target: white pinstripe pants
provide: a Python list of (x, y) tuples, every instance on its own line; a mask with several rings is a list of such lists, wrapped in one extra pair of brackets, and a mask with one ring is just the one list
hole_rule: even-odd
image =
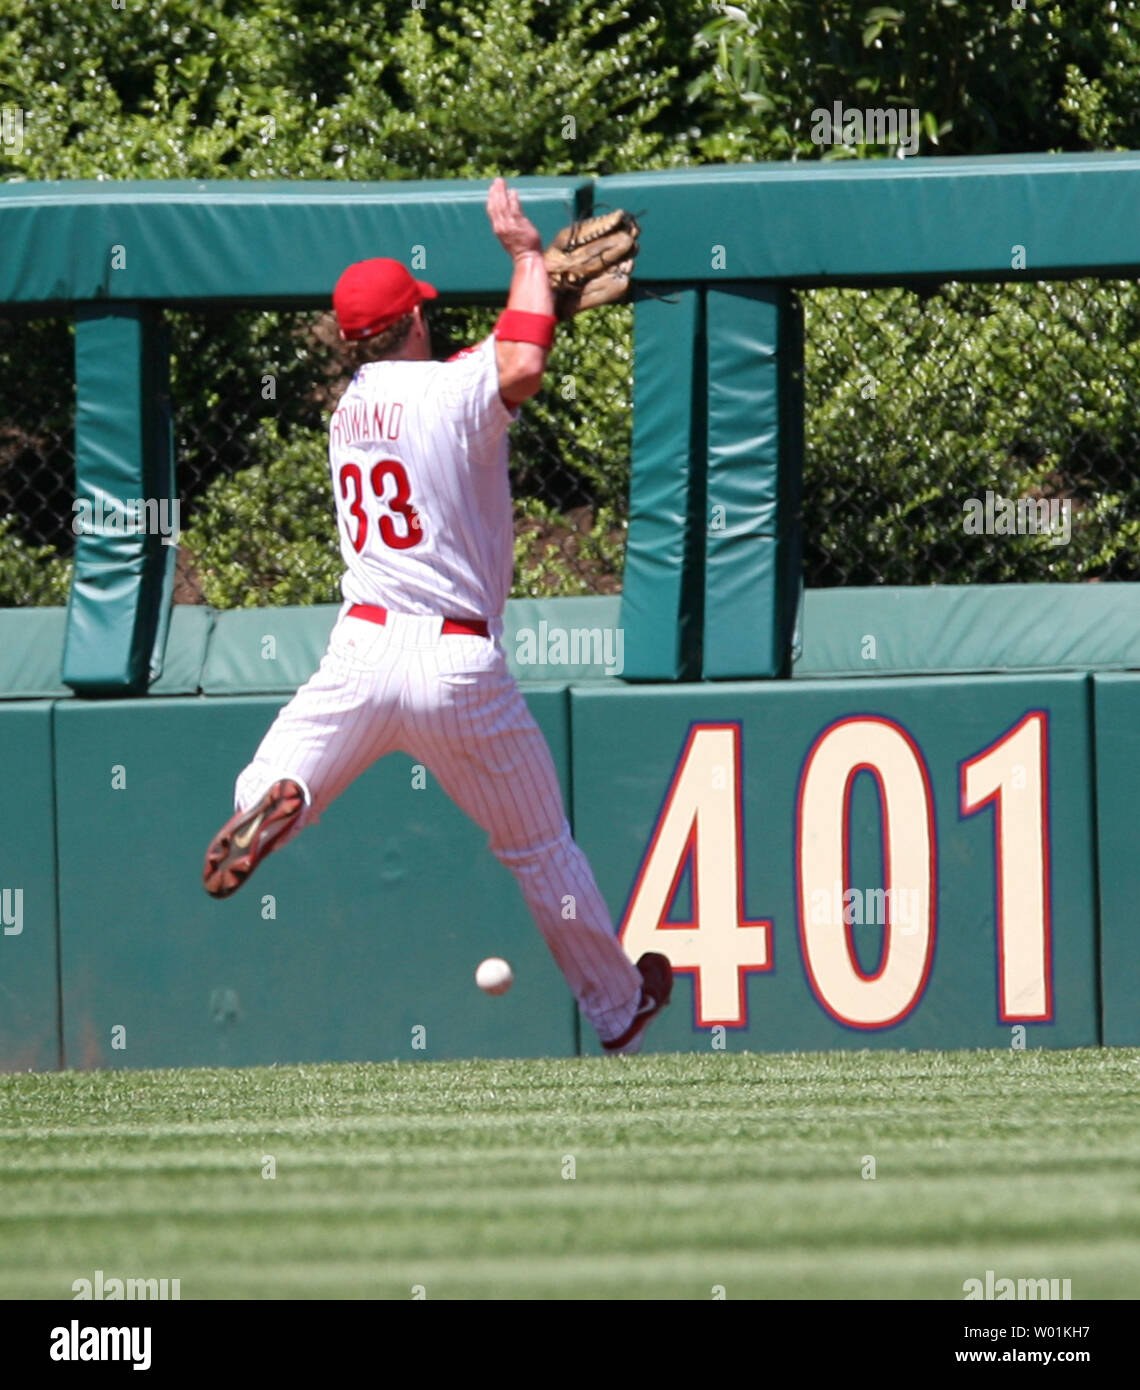
[[(490, 850), (515, 876), (535, 921), (582, 1010), (603, 1040), (622, 1034), (640, 1002), (641, 977), (618, 943), (611, 919), (586, 858), (571, 836), (552, 756), (509, 671), (498, 642), (481, 636), (441, 635), (442, 619), (389, 614), (385, 626), (342, 615), (318, 670), (281, 711), (234, 788), (236, 811), (253, 805), (276, 779), (288, 776), (306, 787), (309, 802), (291, 833), (315, 821), (358, 775), (387, 753), (403, 750), (424, 765), (454, 802), (489, 834)], [(569, 901), (575, 915), (563, 915)]]

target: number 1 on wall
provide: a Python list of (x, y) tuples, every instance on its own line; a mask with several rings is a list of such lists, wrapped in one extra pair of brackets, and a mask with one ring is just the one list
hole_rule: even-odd
[(1052, 1019), (1051, 917), (1047, 796), (1047, 714), (1034, 710), (993, 744), (960, 766), (960, 813), (971, 815), (993, 804), (994, 815), (999, 1017), (1004, 1022), (1041, 1021)]

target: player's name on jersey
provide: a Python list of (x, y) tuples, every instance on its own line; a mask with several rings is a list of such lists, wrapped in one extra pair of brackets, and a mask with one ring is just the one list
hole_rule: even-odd
[(345, 446), (365, 440), (398, 440), (405, 406), (400, 402), (381, 401), (369, 403), (359, 400), (350, 400), (340, 406), (333, 412), (330, 423), (330, 437), (333, 445)]
[(94, 499), (76, 499), (73, 503), (74, 514), (72, 528), (75, 535), (158, 535), (167, 546), (176, 543), (180, 532), (180, 500), (163, 498), (108, 499), (100, 496)]

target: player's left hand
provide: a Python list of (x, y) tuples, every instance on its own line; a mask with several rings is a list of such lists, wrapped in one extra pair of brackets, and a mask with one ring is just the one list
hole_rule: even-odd
[(537, 229), (523, 213), (517, 192), (509, 188), (505, 180), (501, 177), (494, 180), (489, 191), (486, 208), (494, 233), (507, 252), (516, 260), (521, 256), (536, 253), (541, 255), (543, 249), (541, 236)]

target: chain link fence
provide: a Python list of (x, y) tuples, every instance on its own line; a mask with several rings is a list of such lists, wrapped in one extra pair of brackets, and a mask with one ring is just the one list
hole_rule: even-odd
[(1140, 291), (1134, 281), (1083, 280), (989, 285), (950, 283), (923, 291), (896, 287), (868, 290), (826, 288), (804, 293), (806, 433), (803, 527), (807, 587), (1140, 579)]
[(0, 316), (0, 606), (56, 605), (66, 603), (74, 544), (73, 507), (75, 480), (74, 437), (74, 338), (71, 318), (32, 318)]
[[(804, 501), (805, 583), (810, 586), (1140, 579), (1140, 292), (1133, 281), (1086, 279), (1063, 282), (804, 291), (807, 414)], [(182, 530), (176, 600), (225, 607), (337, 601), (341, 567), (326, 458), (327, 416), (348, 378), (330, 316), (304, 312), (171, 311), (172, 381)], [(559, 331), (544, 392), (526, 405), (512, 432), (512, 481), (516, 499), (516, 595), (619, 592), (626, 536), (632, 420), (632, 309), (625, 306), (582, 317)], [(68, 318), (0, 318), (0, 606), (66, 602), (73, 544), (74, 446), (73, 331)], [(431, 306), (436, 355), (445, 356), (489, 332), (496, 310)]]

